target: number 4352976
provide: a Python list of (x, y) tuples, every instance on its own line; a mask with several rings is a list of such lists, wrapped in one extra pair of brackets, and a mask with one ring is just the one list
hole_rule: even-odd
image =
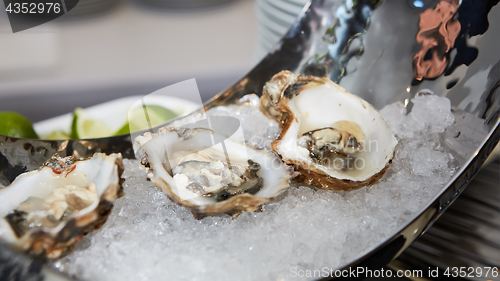
[(61, 7), (60, 3), (9, 3), (6, 9), (6, 13), (27, 14), (34, 14), (51, 13), (55, 13), (57, 14), (61, 12)]
[(445, 270), (444, 275), (448, 277), (463, 277), (463, 278), (467, 277), (486, 278), (491, 277), (495, 277), (495, 278), (499, 276), (499, 269), (495, 267), (449, 267)]

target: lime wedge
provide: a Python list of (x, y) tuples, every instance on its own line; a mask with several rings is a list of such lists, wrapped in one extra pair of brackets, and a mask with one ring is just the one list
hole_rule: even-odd
[(130, 133), (130, 126), (128, 122), (126, 124), (115, 133), (115, 135), (119, 135), (128, 134)]
[(13, 137), (24, 138), (38, 139), (38, 136), (34, 130), (30, 121), (25, 117), (17, 113), (13, 112), (0, 112), (0, 134)]
[(107, 137), (113, 135), (113, 131), (100, 121), (93, 119), (81, 108), (76, 108), (73, 113), (73, 118), (71, 130), (71, 138), (78, 139), (87, 139)]
[(55, 131), (53, 132), (44, 138), (44, 139), (51, 140), (65, 140), (70, 139), (70, 137), (66, 132), (60, 131)]
[(129, 110), (128, 115), (128, 119), (130, 121), (114, 134), (116, 135), (125, 134), (132, 132), (143, 130), (149, 128), (154, 127), (174, 118), (179, 115), (169, 109), (156, 105), (148, 105)]

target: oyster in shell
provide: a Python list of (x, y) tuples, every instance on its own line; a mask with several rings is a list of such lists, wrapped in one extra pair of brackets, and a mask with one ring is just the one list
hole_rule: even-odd
[(397, 140), (386, 123), (377, 111), (368, 103), (362, 99), (349, 93), (338, 85), (326, 78), (320, 77), (296, 75), (288, 71), (282, 71), (274, 76), (264, 87), (260, 105), (261, 111), (266, 115), (279, 123), (281, 130), (280, 135), (271, 145), (273, 151), (280, 155), (285, 163), (293, 165), (295, 170), (301, 174), (294, 180), (321, 188), (335, 190), (347, 190), (357, 187), (369, 185), (380, 179), (393, 160)]
[(195, 217), (200, 218), (205, 216), (223, 213), (236, 216), (244, 212), (250, 212), (277, 196), (289, 187), (289, 183), (294, 174), (293, 169), (282, 162), (277, 155), (271, 152), (261, 150), (238, 143), (208, 129), (188, 129), (160, 128), (157, 133), (147, 133), (136, 138), (135, 145), (137, 157), (148, 169), (148, 178), (172, 200), (180, 205), (190, 209)]
[(27, 251), (50, 258), (56, 258), (71, 250), (74, 244), (80, 241), (84, 234), (101, 227), (113, 207), (113, 202), (123, 194), (120, 179), (123, 167), (121, 154), (112, 154), (108, 156), (102, 153), (97, 153), (92, 157), (85, 160), (78, 160), (72, 156), (64, 158), (55, 155), (37, 170), (21, 174), (9, 185), (0, 189), (0, 238), (21, 251)]

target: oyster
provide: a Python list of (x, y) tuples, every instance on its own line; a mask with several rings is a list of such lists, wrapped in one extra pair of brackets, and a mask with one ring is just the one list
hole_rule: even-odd
[(123, 194), (120, 182), (120, 176), (123, 169), (121, 154), (112, 154), (108, 156), (102, 153), (97, 153), (92, 157), (85, 160), (78, 160), (73, 157), (62, 158), (56, 154), (39, 169), (21, 174), (9, 185), (0, 189), (0, 238), (20, 250), (27, 251), (50, 258), (56, 258), (71, 250), (74, 244), (80, 241), (84, 234), (101, 227), (113, 207), (113, 202)]
[(208, 129), (188, 129), (160, 128), (157, 133), (147, 133), (135, 139), (135, 148), (137, 157), (148, 169), (148, 178), (173, 201), (191, 210), (194, 216), (198, 218), (219, 213), (224, 213), (234, 216), (256, 210), (261, 205), (274, 198), (289, 187), (289, 182), (294, 174), (293, 169), (284, 164), (274, 153), (257, 149), (233, 141)]
[(380, 179), (393, 160), (397, 140), (386, 123), (377, 111), (370, 104), (358, 97), (349, 93), (344, 89), (327, 78), (297, 75), (287, 71), (282, 71), (274, 76), (264, 87), (260, 105), (261, 111), (266, 115), (280, 124), (281, 132), (278, 138), (271, 145), (273, 151), (280, 155), (285, 163), (293, 165), (295, 169), (300, 175), (294, 180), (321, 188), (335, 190), (347, 190), (357, 187), (369, 185)]

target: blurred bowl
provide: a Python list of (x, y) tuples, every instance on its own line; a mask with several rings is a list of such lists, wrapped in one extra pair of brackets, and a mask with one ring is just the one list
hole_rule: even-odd
[[(142, 96), (131, 96), (117, 99), (86, 108), (85, 107), (85, 112), (97, 120), (99, 120), (109, 128), (114, 131), (118, 131), (123, 125), (127, 123), (127, 112), (137, 101), (141, 100)], [(163, 96), (154, 96), (149, 98), (148, 105), (158, 105), (168, 109), (170, 109), (180, 116), (186, 115), (198, 109), (199, 105), (193, 102), (175, 97)], [(46, 136), (55, 131), (63, 131), (67, 132), (71, 126), (73, 118), (73, 113), (68, 113), (63, 115), (62, 115), (38, 122), (33, 124), (33, 126), (38, 135), (42, 137)]]
[(160, 7), (173, 8), (190, 8), (207, 7), (211, 6), (218, 5), (234, 1), (235, 0), (137, 0), (140, 2), (146, 4)]
[(90, 14), (104, 12), (109, 10), (117, 6), (122, 0), (79, 0), (78, 4), (65, 15), (65, 18), (75, 16), (87, 15)]
[(293, 24), (295, 22), (296, 18), (304, 8), (308, 1), (304, 0), (256, 0), (255, 11), (258, 22), (258, 35), (256, 41), (256, 46), (255, 57), (257, 61), (263, 58), (267, 52), (271, 50), (273, 45), (278, 42), (280, 38), (284, 35)]

